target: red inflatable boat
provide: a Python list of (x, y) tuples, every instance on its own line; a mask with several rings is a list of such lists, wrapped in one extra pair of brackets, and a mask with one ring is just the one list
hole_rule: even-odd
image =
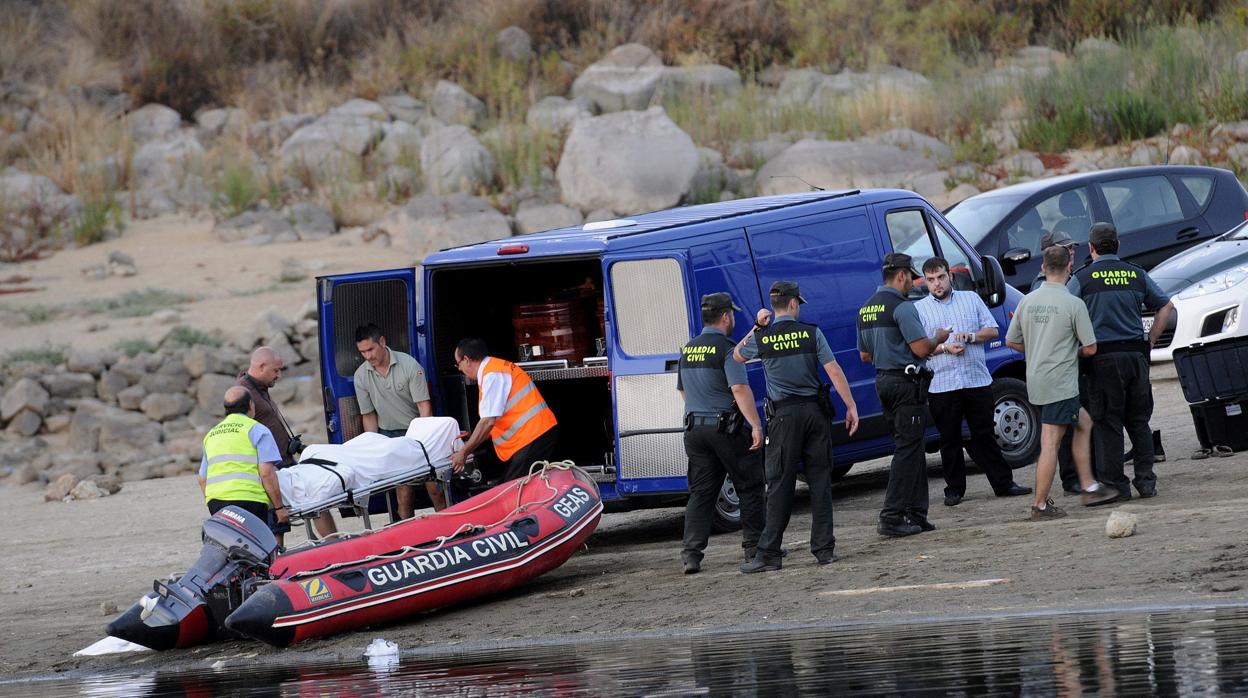
[[(157, 649), (188, 646), (215, 638), (222, 629), (279, 646), (403, 618), (411, 615), (510, 589), (563, 564), (595, 530), (603, 509), (595, 483), (581, 470), (569, 464), (554, 464), (523, 479), (508, 482), (440, 512), (401, 522), (378, 531), (317, 545), (276, 557), (268, 566), (266, 578), (238, 581), (242, 574), (187, 574), (178, 583), (158, 584), (156, 590), (109, 626), (109, 634)], [(208, 584), (197, 594), (195, 580), (210, 577), (240, 588), (223, 594)], [(229, 519), (230, 533), (241, 536), (246, 527)], [(239, 551), (238, 543), (218, 542), (213, 547)], [(206, 524), (204, 560), (210, 554)], [(219, 598), (234, 599), (222, 608)], [(205, 597), (197, 608), (196, 597)]]

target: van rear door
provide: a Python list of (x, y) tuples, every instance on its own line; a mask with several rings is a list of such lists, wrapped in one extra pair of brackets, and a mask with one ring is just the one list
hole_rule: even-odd
[(357, 327), (371, 323), (377, 325), (385, 336), (388, 347), (414, 356), (422, 366), (426, 364), (416, 341), (416, 280), (414, 268), (319, 277), (317, 287), (321, 375), (328, 436), (332, 443), (341, 443), (361, 433), (362, 424), (353, 384), (353, 374), (363, 361), (356, 348), (354, 337)]
[(694, 307), (689, 294), (688, 261), (683, 252), (613, 255), (604, 258), (603, 267), (610, 318), (612, 391), (615, 407), (617, 487), (621, 496), (686, 490), (687, 464), (683, 443), (683, 404), (676, 391), (679, 350), (691, 337)]

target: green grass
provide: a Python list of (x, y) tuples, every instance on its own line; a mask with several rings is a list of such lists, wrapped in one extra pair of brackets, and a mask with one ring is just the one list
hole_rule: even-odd
[(4, 357), (4, 364), (9, 365), (21, 362), (34, 363), (53, 366), (63, 364), (66, 359), (67, 347), (49, 344), (39, 347), (20, 349), (8, 352)]
[(158, 347), (147, 339), (141, 338), (119, 340), (114, 346), (115, 350), (129, 357), (133, 357), (141, 353), (153, 353), (157, 351)]
[(195, 297), (189, 294), (165, 289), (149, 288), (141, 290), (128, 292), (112, 298), (87, 300), (82, 304), (87, 313), (104, 314), (119, 318), (148, 316), (160, 309), (195, 301)]
[(215, 193), (217, 205), (228, 219), (240, 214), (252, 207), (266, 194), (261, 185), (253, 169), (247, 165), (233, 161), (226, 163), (219, 176)]
[(70, 225), (70, 233), (77, 246), (83, 246), (101, 242), (110, 228), (120, 233), (124, 228), (121, 209), (111, 192), (106, 192), (99, 196), (88, 197), (83, 203), (83, 210), (76, 220)]
[(178, 325), (173, 328), (161, 342), (162, 346), (182, 348), (187, 348), (199, 345), (217, 347), (221, 345), (222, 341), (218, 336), (184, 325)]
[(47, 323), (59, 317), (60, 309), (56, 307), (39, 304), (34, 305), (15, 307), (15, 311), (23, 316), (23, 323), (27, 325), (37, 325)]

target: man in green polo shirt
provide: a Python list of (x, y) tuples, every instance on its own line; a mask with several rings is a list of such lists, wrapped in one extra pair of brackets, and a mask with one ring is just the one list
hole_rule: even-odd
[[(353, 379), (364, 431), (377, 432), (389, 437), (404, 436), (413, 418), (433, 416), (431, 399), (423, 368), (412, 356), (388, 347), (379, 327), (371, 323), (357, 328), (355, 335), (357, 349), (365, 360), (355, 371)], [(400, 518), (410, 518), (414, 512), (412, 487), (405, 485), (396, 489)], [(446, 507), (445, 499), (436, 482), (428, 481), (425, 486), (435, 510), (440, 510)]]
[(1079, 402), (1078, 359), (1093, 356), (1097, 351), (1096, 340), (1087, 308), (1082, 301), (1069, 293), (1064, 284), (1070, 273), (1071, 254), (1064, 246), (1056, 245), (1045, 250), (1043, 267), (1047, 280), (1027, 295), (1018, 306), (1006, 335), (1006, 343), (1010, 348), (1027, 354), (1026, 377), (1029, 401), (1041, 410), (1041, 452), (1036, 471), (1035, 500), (1031, 509), (1031, 521), (1059, 518), (1066, 514), (1048, 498), (1057, 467), (1057, 453), (1068, 426), (1074, 426), (1075, 432), (1072, 449), (1083, 493), (1082, 498), (1085, 507), (1108, 503), (1118, 498), (1093, 479), (1090, 466), (1091, 417)]

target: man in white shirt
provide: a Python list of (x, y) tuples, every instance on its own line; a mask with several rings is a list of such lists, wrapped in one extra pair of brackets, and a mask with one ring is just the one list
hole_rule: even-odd
[(998, 324), (976, 292), (953, 290), (948, 263), (942, 257), (932, 257), (925, 262), (922, 269), (929, 292), (928, 296), (914, 303), (921, 321), (929, 337), (942, 327), (952, 333), (928, 359), (928, 366), (934, 373), (928, 396), (930, 410), (940, 433), (941, 455), (946, 484), (944, 504), (953, 507), (962, 501), (966, 490), (966, 468), (963, 452), (962, 422), (964, 418), (972, 435), (965, 445), (976, 464), (980, 466), (997, 496), (1019, 496), (1032, 493), (1032, 489), (1017, 484), (995, 438), (994, 411), (995, 402), (991, 387), (992, 377), (987, 368), (983, 344), (999, 336)]

